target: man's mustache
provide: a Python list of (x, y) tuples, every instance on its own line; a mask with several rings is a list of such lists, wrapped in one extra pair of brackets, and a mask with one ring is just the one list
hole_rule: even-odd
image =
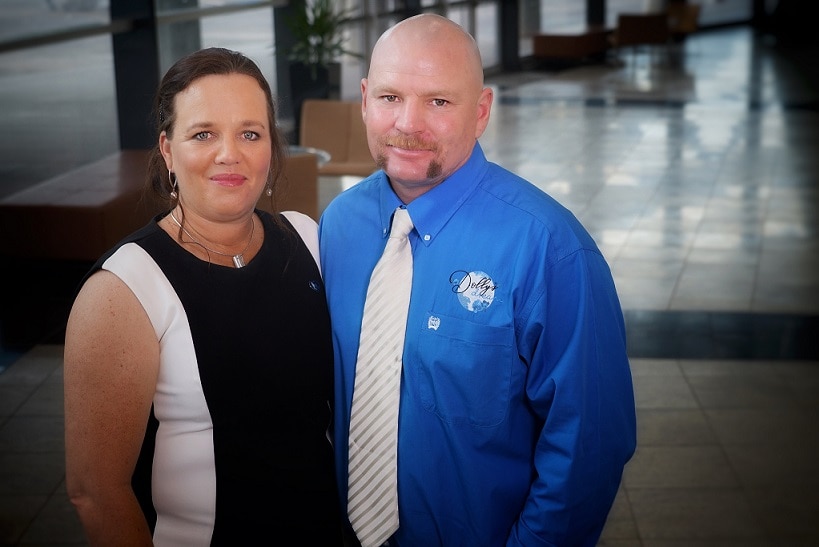
[(414, 150), (437, 151), (437, 146), (433, 143), (427, 142), (416, 137), (401, 135), (396, 135), (382, 138), (382, 144), (389, 146), (410, 150)]

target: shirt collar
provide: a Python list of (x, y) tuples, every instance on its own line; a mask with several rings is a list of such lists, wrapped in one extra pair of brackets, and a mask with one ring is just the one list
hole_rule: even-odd
[[(446, 179), (439, 184), (412, 201), (407, 207), (420, 241), (427, 245), (431, 244), (438, 233), (476, 188), (488, 168), (488, 162), (480, 145), (477, 141), (467, 162)], [(380, 195), (380, 215), (383, 238), (388, 236), (392, 213), (402, 203), (390, 186), (386, 176), (383, 171), (379, 174), (383, 177)]]

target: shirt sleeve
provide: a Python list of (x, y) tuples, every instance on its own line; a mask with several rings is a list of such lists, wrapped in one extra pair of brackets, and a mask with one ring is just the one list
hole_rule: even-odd
[(573, 253), (545, 269), (545, 288), (540, 295), (534, 295), (534, 303), (519, 333), (521, 356), (527, 363), (526, 397), (544, 422), (536, 444), (533, 481), (524, 507), (510, 534), (507, 546), (557, 545), (562, 546), (595, 546), (618, 489), (624, 466), (634, 452), (636, 441), (636, 421), (632, 381), (627, 356), (623, 316), (608, 266), (599, 252), (584, 249)]

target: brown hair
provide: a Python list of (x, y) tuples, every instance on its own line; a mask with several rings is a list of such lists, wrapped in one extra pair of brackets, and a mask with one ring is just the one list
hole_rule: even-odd
[(195, 80), (210, 75), (242, 74), (254, 78), (265, 93), (268, 107), (268, 120), (271, 138), (271, 167), (267, 182), (274, 191), (271, 201), (272, 210), (277, 211), (275, 200), (282, 177), (286, 151), (286, 142), (277, 125), (275, 104), (270, 86), (256, 63), (241, 53), (223, 48), (213, 47), (199, 50), (180, 59), (165, 74), (160, 84), (154, 100), (153, 110), (157, 139), (148, 159), (147, 185), (166, 211), (175, 207), (177, 200), (170, 195), (174, 187), (159, 148), (159, 136), (164, 130), (170, 139), (173, 133), (175, 118), (175, 99), (178, 94), (188, 88)]

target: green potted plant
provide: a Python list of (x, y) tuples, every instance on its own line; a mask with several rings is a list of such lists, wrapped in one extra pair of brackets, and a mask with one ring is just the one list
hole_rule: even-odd
[(361, 54), (348, 50), (345, 46), (346, 38), (343, 33), (342, 25), (350, 16), (352, 9), (337, 10), (334, 6), (339, 0), (293, 0), (292, 5), (293, 9), (287, 21), (293, 40), (293, 44), (288, 53), (288, 57), (291, 61), (302, 63), (311, 69), (311, 76), (315, 78), (320, 67), (327, 67), (337, 62), (340, 57), (346, 54), (361, 58)]
[(338, 0), (291, 0), (289, 15), (285, 20), (291, 35), (291, 45), (287, 52), (287, 56), (290, 62), (289, 69), (296, 135), (298, 140), (298, 127), (300, 119), (301, 105), (305, 99), (316, 98), (338, 98), (340, 85), (340, 58), (343, 54), (363, 59), (361, 54), (349, 50), (344, 46), (347, 39), (344, 33), (343, 24), (350, 17), (351, 9), (337, 9)]

